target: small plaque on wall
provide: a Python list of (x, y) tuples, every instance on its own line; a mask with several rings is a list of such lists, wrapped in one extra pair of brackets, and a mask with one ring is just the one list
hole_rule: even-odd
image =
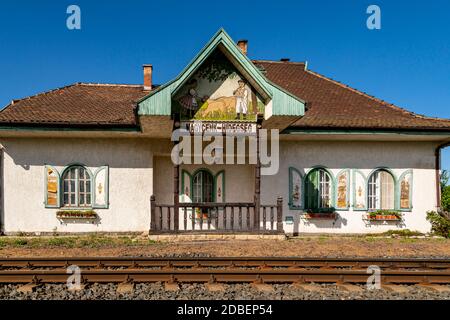
[(292, 225), (294, 223), (294, 219), (293, 216), (286, 216), (285, 219), (285, 223), (288, 225)]

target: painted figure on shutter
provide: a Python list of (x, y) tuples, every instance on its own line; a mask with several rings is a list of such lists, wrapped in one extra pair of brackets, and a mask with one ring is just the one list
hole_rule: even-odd
[(348, 174), (344, 173), (339, 176), (338, 181), (338, 190), (337, 207), (339, 208), (343, 208), (347, 207), (347, 175)]
[(47, 168), (47, 205), (56, 206), (57, 204), (57, 199), (58, 177), (56, 173), (54, 172), (52, 168)]
[(401, 182), (401, 193), (400, 200), (401, 204), (400, 204), (402, 209), (406, 209), (410, 207), (410, 185), (409, 180), (407, 176), (405, 176), (403, 180)]

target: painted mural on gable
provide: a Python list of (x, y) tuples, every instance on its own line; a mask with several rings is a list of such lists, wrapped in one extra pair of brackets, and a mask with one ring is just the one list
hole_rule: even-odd
[(180, 120), (220, 120), (224, 121), (237, 120), (256, 120), (257, 114), (262, 114), (264, 111), (264, 104), (256, 92), (249, 84), (228, 59), (218, 50), (206, 60), (189, 80), (182, 86), (173, 99), (180, 115)]

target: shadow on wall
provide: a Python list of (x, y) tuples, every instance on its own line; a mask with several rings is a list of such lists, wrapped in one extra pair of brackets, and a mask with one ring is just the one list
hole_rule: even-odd
[(68, 139), (11, 139), (2, 139), (2, 144), (4, 148), (5, 155), (10, 156), (15, 164), (21, 166), (24, 170), (29, 170), (31, 166), (42, 166), (46, 164), (63, 167), (73, 163), (80, 163), (90, 167), (96, 167), (107, 165), (113, 168), (153, 168), (153, 155), (170, 153), (172, 147), (169, 140), (141, 139), (84, 139), (80, 138)]
[(391, 169), (435, 169), (435, 152), (438, 142), (396, 142), (386, 141), (382, 142), (372, 141), (364, 141), (360, 142), (352, 141), (280, 141), (280, 149), (283, 153), (283, 157), (290, 162), (289, 158), (293, 157), (297, 165), (293, 165), (298, 169), (302, 168), (308, 168), (319, 165), (323, 165), (329, 169), (342, 169), (346, 168), (363, 169), (373, 169), (377, 167), (387, 167)]

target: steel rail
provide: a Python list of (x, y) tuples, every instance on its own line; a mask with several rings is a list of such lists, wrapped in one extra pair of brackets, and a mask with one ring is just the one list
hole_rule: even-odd
[(62, 257), (53, 257), (35, 258), (21, 257), (19, 258), (0, 258), (0, 270), (11, 268), (62, 268), (71, 265), (76, 265), (81, 268), (144, 268), (155, 267), (164, 268), (225, 267), (229, 268), (242, 267), (267, 268), (350, 268), (354, 269), (361, 268), (366, 268), (372, 265), (375, 265), (383, 269), (425, 269), (450, 270), (450, 259), (443, 259), (379, 258), (309, 258), (287, 257), (210, 257), (177, 258), (157, 257), (72, 257), (68, 258)]
[[(364, 270), (347, 270), (325, 269), (308, 270), (304, 269), (260, 269), (256, 270), (240, 269), (204, 269), (200, 268), (184, 269), (147, 269), (103, 270), (82, 270), (80, 280), (84, 283), (163, 282), (170, 283), (174, 282), (235, 283), (239, 282), (262, 283), (306, 283), (310, 282), (319, 283), (365, 283), (370, 275)], [(420, 270), (386, 270), (381, 273), (381, 282), (385, 284), (450, 284), (450, 271)], [(65, 269), (53, 269), (51, 270), (6, 270), (0, 271), (0, 283), (65, 283), (70, 275)]]

